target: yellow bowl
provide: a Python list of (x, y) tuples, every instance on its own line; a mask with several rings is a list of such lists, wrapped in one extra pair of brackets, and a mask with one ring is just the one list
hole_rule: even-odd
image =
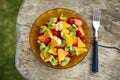
[(42, 60), (39, 55), (40, 53), (39, 46), (37, 42), (37, 38), (39, 34), (39, 30), (40, 26), (44, 25), (47, 21), (48, 22), (51, 17), (58, 17), (62, 14), (68, 17), (68, 18), (72, 18), (70, 17), (81, 19), (83, 21), (83, 25), (82, 26), (85, 33), (85, 37), (86, 43), (85, 43), (87, 47), (87, 49), (89, 52), (90, 44), (90, 32), (89, 28), (87, 24), (82, 18), (80, 15), (71, 10), (63, 8), (54, 8), (56, 9), (52, 9), (45, 12), (38, 17), (32, 26), (30, 34), (30, 44), (33, 51), (36, 56), (37, 57), (38, 57), (41, 62), (46, 65), (50, 67), (55, 68), (63, 69), (71, 67), (77, 64), (83, 60), (87, 54), (88, 52), (87, 52), (83, 54), (79, 55), (81, 56), (76, 56), (72, 57), (70, 62), (65, 66), (61, 66), (57, 65), (58, 66), (52, 66), (49, 62), (47, 63)]

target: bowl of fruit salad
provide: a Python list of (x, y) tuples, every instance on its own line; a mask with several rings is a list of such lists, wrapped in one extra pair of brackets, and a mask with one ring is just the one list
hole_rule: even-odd
[(90, 32), (89, 28), (87, 24), (80, 15), (71, 10), (63, 8), (54, 8), (56, 9), (52, 9), (45, 12), (38, 17), (32, 26), (30, 34), (30, 44), (34, 54), (35, 54), (42, 63), (50, 67), (55, 68), (63, 69), (71, 67), (77, 64), (83, 60), (87, 54), (89, 50), (90, 46)]

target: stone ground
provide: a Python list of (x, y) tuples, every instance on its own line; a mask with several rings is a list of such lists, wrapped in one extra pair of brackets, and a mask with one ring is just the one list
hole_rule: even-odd
[[(120, 80), (120, 32), (120, 0), (24, 0), (19, 12), (16, 26), (17, 28), (17, 42), (16, 61), (16, 66), (18, 70), (25, 79), (30, 80)], [(91, 22), (93, 11), (97, 8), (101, 8), (102, 12), (101, 21), (101, 25), (99, 29), (99, 71), (98, 73), (94, 73), (91, 71), (92, 57), (93, 52), (93, 48), (92, 44), (88, 54), (82, 62), (75, 66), (71, 68), (65, 69), (55, 69), (47, 67), (41, 63), (39, 61), (34, 55), (30, 47), (29, 39), (29, 35), (32, 25), (37, 17), (41, 14), (47, 10), (51, 9), (54, 8), (67, 8), (77, 12), (79, 14), (85, 19), (89, 26), (91, 31), (91, 36), (93, 39), (93, 33), (92, 20)]]

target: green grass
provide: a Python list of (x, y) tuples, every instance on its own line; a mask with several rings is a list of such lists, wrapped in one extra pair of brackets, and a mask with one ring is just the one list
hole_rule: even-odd
[(16, 20), (20, 6), (22, 2), (22, 0), (0, 0), (0, 80), (24, 80), (17, 70), (16, 69), (15, 65), (15, 61), (16, 45)]

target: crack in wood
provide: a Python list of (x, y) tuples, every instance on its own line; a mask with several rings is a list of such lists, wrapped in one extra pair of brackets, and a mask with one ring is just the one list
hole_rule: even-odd
[(116, 50), (120, 51), (120, 49), (116, 47), (109, 46), (98, 44), (98, 46), (106, 48), (116, 49)]

